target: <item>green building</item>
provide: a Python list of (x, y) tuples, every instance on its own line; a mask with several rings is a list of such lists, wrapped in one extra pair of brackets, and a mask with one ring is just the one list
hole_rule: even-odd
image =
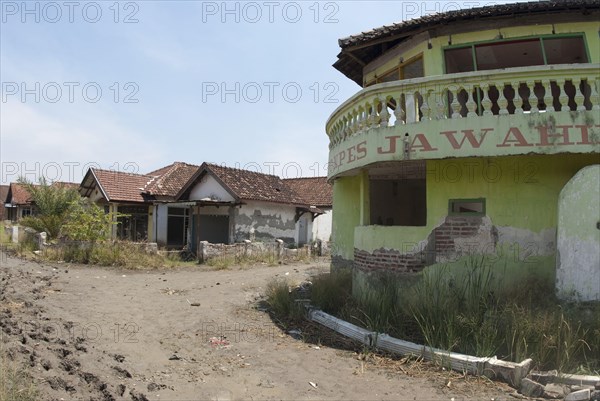
[(546, 280), (555, 280), (559, 294), (565, 298), (600, 300), (600, 2), (587, 0), (565, 0), (498, 5), (436, 14), (375, 29), (339, 40), (341, 50), (334, 67), (363, 88), (334, 111), (325, 127), (330, 140), (328, 177), (334, 184), (332, 268), (352, 267), (356, 292), (369, 275), (380, 271), (409, 275), (444, 264), (460, 266), (470, 254), (488, 255), (507, 283), (533, 275)]

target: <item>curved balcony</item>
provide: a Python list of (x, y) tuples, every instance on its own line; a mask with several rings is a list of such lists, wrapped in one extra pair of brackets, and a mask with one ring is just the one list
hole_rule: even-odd
[(380, 161), (480, 156), (495, 156), (534, 153), (555, 153), (570, 152), (579, 153), (600, 152), (600, 64), (571, 64), (565, 65), (539, 66), (444, 75), (377, 84), (362, 90), (338, 107), (328, 120), (326, 130), (330, 140), (330, 178), (351, 170)]

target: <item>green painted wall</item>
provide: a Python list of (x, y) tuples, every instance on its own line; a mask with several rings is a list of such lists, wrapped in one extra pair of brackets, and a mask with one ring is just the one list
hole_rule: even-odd
[(332, 255), (341, 257), (347, 260), (353, 260), (354, 242), (354, 227), (360, 224), (361, 206), (360, 198), (362, 175), (347, 177), (340, 177), (334, 181), (333, 192), (333, 204), (336, 206), (333, 208), (332, 225)]
[[(586, 22), (539, 25), (523, 26), (456, 34), (451, 37), (452, 46), (492, 40), (496, 40), (500, 34), (504, 39), (519, 38), (543, 35), (551, 35), (553, 30), (557, 34), (583, 33), (586, 40), (591, 62), (596, 63), (600, 62), (600, 38), (598, 34), (600, 30), (600, 21)], [(381, 59), (389, 58), (381, 66), (365, 75), (364, 81), (368, 82), (399, 65), (400, 58), (407, 60), (422, 53), (423, 57), (425, 76), (432, 76), (444, 74), (443, 48), (448, 47), (448, 36), (442, 36), (431, 39), (431, 49), (427, 49), (427, 43), (420, 43), (400, 54), (384, 54)]]
[[(370, 252), (380, 248), (395, 249), (409, 252), (415, 244), (425, 240), (431, 231), (444, 220), (448, 213), (448, 199), (486, 198), (486, 213), (491, 219), (494, 225), (523, 229), (538, 234), (545, 229), (552, 229), (556, 227), (558, 197), (561, 189), (578, 170), (587, 165), (600, 163), (600, 155), (596, 154), (578, 155), (567, 154), (552, 156), (539, 155), (490, 158), (475, 158), (432, 160), (426, 161), (427, 197), (427, 227), (377, 226), (356, 226), (354, 230), (354, 247)], [(334, 210), (339, 207), (343, 210), (348, 207), (347, 204), (356, 202), (359, 198), (334, 198)], [(334, 213), (334, 231), (336, 227), (336, 217)]]

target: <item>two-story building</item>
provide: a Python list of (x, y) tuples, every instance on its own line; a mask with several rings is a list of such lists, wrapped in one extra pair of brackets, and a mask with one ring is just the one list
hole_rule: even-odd
[(587, 0), (565, 0), (496, 5), (432, 15), (383, 27), (339, 40), (341, 49), (334, 67), (363, 88), (335, 110), (326, 123), (330, 154), (328, 179), (333, 181), (333, 268), (353, 267), (356, 290), (372, 273), (384, 271), (410, 275), (440, 264), (461, 264), (469, 254), (490, 254), (506, 284), (532, 276), (555, 281), (562, 297), (589, 300), (600, 298), (600, 2)]

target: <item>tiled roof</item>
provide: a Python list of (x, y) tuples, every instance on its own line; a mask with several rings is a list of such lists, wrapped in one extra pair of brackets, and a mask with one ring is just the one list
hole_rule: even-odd
[(145, 188), (143, 192), (155, 196), (166, 196), (175, 198), (192, 177), (197, 173), (200, 168), (200, 166), (193, 165), (181, 162), (176, 162), (168, 166), (166, 166), (147, 175), (152, 176), (157, 176), (157, 178), (151, 181)]
[(230, 190), (235, 197), (242, 200), (255, 200), (298, 205), (306, 205), (304, 199), (299, 195), (278, 176), (264, 174), (246, 170), (205, 163), (201, 168), (212, 173), (226, 188)]
[[(342, 52), (338, 56), (338, 60), (334, 63), (334, 67), (362, 86), (362, 67), (381, 55), (384, 51), (396, 45), (405, 39), (420, 32), (426, 31), (440, 25), (463, 24), (476, 20), (481, 21), (488, 21), (503, 18), (512, 18), (520, 16), (531, 18), (536, 15), (576, 13), (587, 15), (600, 10), (600, 3), (596, 0), (553, 0), (549, 1), (535, 1), (506, 4), (499, 4), (467, 9), (457, 10), (428, 15), (374, 29), (344, 38), (338, 40)], [(590, 16), (591, 21), (598, 17)]]
[(7, 196), (7, 200), (9, 200), (11, 204), (16, 205), (21, 205), (30, 204), (32, 201), (31, 196), (24, 185), (19, 183), (10, 183), (9, 190)]
[(101, 188), (104, 193), (108, 197), (107, 201), (136, 202), (145, 202), (146, 198), (143, 196), (142, 192), (146, 185), (155, 178), (154, 176), (136, 174), (118, 171), (106, 170), (91, 168), (90, 171), (96, 179)]
[(284, 182), (303, 198), (304, 201), (307, 205), (319, 207), (332, 207), (332, 196), (333, 192), (331, 184), (327, 182), (327, 177), (310, 177), (308, 178), (304, 178), (284, 179)]
[(3, 207), (6, 202), (6, 200), (10, 186), (9, 188), (9, 185), (0, 185), (0, 207)]

